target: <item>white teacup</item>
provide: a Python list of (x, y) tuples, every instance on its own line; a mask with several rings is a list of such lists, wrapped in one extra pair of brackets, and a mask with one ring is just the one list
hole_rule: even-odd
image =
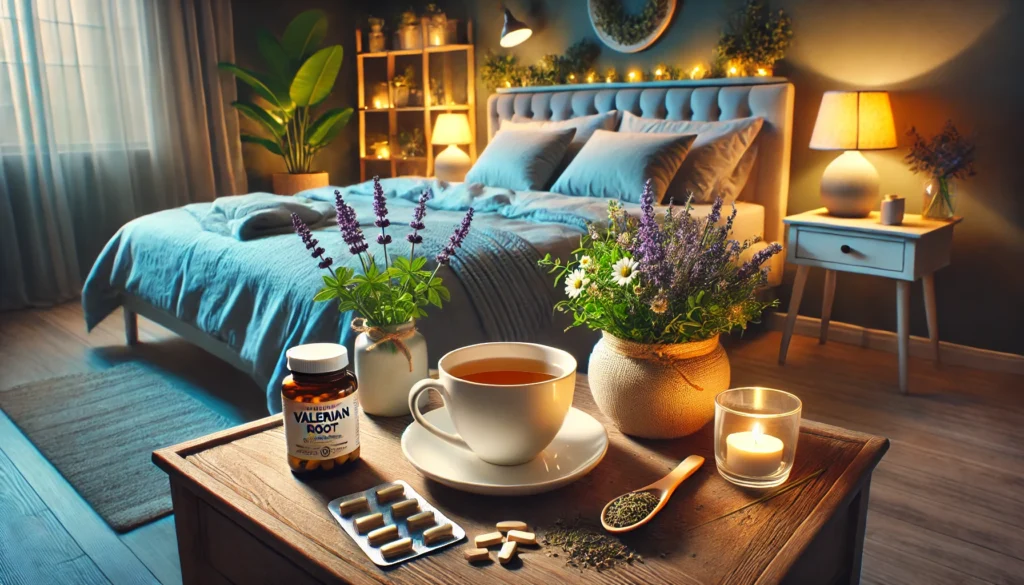
[[(539, 344), (504, 342), (495, 342), (469, 346), (451, 351), (439, 360), (439, 380), (426, 379), (417, 383), (410, 391), (409, 406), (415, 420), (429, 432), (454, 445), (470, 450), (483, 460), (498, 465), (517, 465), (530, 461), (548, 446), (559, 431), (572, 403), (575, 384), (576, 360), (567, 352)], [(532, 360), (544, 363), (552, 379), (533, 383), (510, 385), (498, 385), (474, 382), (455, 377), (449, 372), (472, 362), (499, 358)], [(419, 395), (432, 389), (436, 390), (442, 397), (457, 434), (442, 431), (426, 420), (419, 408)]]

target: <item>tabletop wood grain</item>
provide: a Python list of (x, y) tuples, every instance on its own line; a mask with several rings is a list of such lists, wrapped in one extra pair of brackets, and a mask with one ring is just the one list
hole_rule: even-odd
[[(293, 477), (288, 468), (280, 416), (273, 416), (153, 453), (155, 462), (171, 476), (172, 484), (189, 490), (274, 550), (320, 580), (359, 583), (480, 583), (502, 581), (509, 583), (566, 582), (611, 583), (778, 583), (836, 511), (848, 505), (888, 447), (888, 440), (804, 420), (792, 475), (781, 493), (765, 500), (764, 493), (744, 490), (723, 480), (715, 470), (711, 425), (689, 438), (659, 441), (638, 440), (620, 434), (595, 407), (583, 374), (579, 376), (573, 405), (597, 417), (608, 429), (610, 444), (605, 460), (586, 477), (554, 492), (526, 497), (495, 497), (464, 493), (422, 478), (401, 454), (400, 436), (412, 417), (378, 418), (360, 415), (362, 460), (343, 476), (307, 481)], [(566, 567), (563, 553), (542, 547), (523, 547), (513, 565), (470, 566), (462, 557), (463, 543), (384, 571), (375, 566), (339, 527), (325, 506), (334, 498), (402, 478), (464, 528), (469, 537), (492, 531), (496, 521), (516, 519), (527, 522), (541, 536), (559, 519), (598, 523), (601, 507), (617, 495), (657, 480), (690, 454), (703, 455), (707, 461), (676, 493), (660, 515), (645, 527), (620, 538), (644, 557), (644, 562), (599, 573)]]

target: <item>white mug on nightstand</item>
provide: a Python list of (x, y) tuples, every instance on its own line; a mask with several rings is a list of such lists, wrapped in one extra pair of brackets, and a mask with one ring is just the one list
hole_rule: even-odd
[[(474, 345), (452, 351), (439, 359), (439, 380), (427, 379), (419, 382), (410, 390), (409, 407), (417, 423), (429, 432), (454, 445), (470, 450), (483, 460), (496, 465), (517, 465), (530, 461), (549, 445), (561, 428), (573, 400), (577, 362), (568, 352), (539, 344), (500, 342)], [(420, 395), (432, 389), (440, 394), (457, 433), (443, 432), (425, 419), (418, 405)]]

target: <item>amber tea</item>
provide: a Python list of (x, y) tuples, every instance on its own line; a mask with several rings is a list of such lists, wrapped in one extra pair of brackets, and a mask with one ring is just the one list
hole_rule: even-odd
[(451, 376), (474, 383), (500, 386), (504, 385), (521, 385), (538, 383), (553, 380), (561, 376), (562, 372), (542, 361), (520, 358), (491, 358), (464, 363), (454, 367), (448, 372)]

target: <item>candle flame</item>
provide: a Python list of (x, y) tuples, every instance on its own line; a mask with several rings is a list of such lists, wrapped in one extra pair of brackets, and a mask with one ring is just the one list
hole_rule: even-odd
[(763, 429), (760, 423), (754, 423), (751, 431), (752, 437), (755, 443), (759, 443), (762, 438), (764, 434)]

